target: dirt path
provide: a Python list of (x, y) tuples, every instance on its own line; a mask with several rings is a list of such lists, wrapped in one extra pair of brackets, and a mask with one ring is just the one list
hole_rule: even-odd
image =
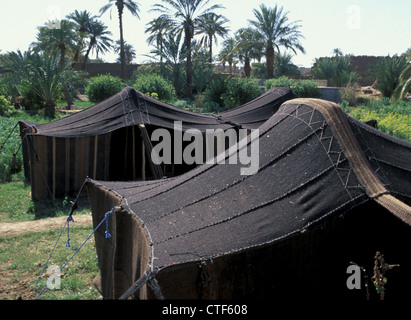
[[(63, 227), (67, 217), (59, 217), (55, 218), (50, 218), (41, 220), (27, 221), (18, 222), (10, 223), (0, 223), (0, 236), (7, 236), (5, 237), (19, 235), (29, 232), (38, 232), (50, 229)], [(92, 224), (92, 217), (88, 213), (83, 215), (73, 215), (74, 222), (73, 224), (78, 226), (83, 225), (87, 225)]]

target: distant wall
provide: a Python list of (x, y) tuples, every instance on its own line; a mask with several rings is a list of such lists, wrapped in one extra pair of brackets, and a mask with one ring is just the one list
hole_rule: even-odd
[[(121, 63), (87, 63), (86, 66), (85, 71), (89, 73), (91, 77), (93, 77), (102, 74), (108, 74), (119, 77), (121, 76)], [(131, 64), (126, 66), (126, 75), (127, 79), (130, 79), (133, 73), (140, 65), (136, 64)], [(82, 66), (82, 63), (75, 63), (73, 66), (75, 70), (81, 70)]]
[(319, 87), (320, 93), (321, 94), (320, 98), (326, 100), (337, 103), (341, 103), (341, 99), (340, 88), (334, 87)]
[[(375, 81), (376, 79), (370, 74), (371, 66), (377, 62), (378, 61), (384, 58), (385, 57), (379, 56), (368, 56), (362, 55), (364, 56), (350, 56), (351, 62), (353, 65), (360, 78), (358, 82), (360, 86), (368, 86), (372, 85)], [(323, 58), (318, 58), (321, 59)]]
[(362, 86), (368, 86), (372, 85), (375, 81), (375, 77), (371, 76), (369, 72), (372, 65), (376, 63), (378, 61), (384, 58), (385, 57), (377, 56), (351, 56), (351, 61), (354, 66), (355, 66), (355, 70), (359, 75), (361, 78), (358, 83)]

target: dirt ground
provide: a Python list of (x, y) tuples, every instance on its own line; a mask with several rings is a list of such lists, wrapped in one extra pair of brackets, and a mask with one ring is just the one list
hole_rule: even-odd
[[(40, 220), (28, 221), (24, 221), (12, 223), (0, 223), (0, 235), (4, 237), (13, 236), (23, 234), (27, 232), (37, 232), (47, 230), (52, 228), (61, 227), (64, 223), (67, 217), (63, 217), (51, 218)], [(92, 223), (92, 217), (88, 214), (83, 215), (73, 215), (74, 223), (76, 225), (87, 225)]]

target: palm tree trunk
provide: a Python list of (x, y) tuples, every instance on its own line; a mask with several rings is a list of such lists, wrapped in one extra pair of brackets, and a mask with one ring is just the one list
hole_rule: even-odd
[(192, 98), (192, 53), (191, 42), (192, 36), (190, 31), (188, 27), (185, 30), (185, 43), (187, 50), (186, 71), (186, 95), (188, 98)]
[[(63, 92), (65, 99), (67, 103), (67, 110), (69, 110), (71, 106), (71, 105), (75, 104), (73, 102), (73, 100), (70, 95), (69, 92), (67, 85), (63, 84)], [(65, 58), (66, 48), (65, 44), (61, 44), (63, 45), (60, 45), (60, 53), (61, 51), (60, 57), (59, 66), (61, 69), (65, 62)], [(54, 102), (53, 103), (54, 105)]]
[(120, 51), (121, 71), (121, 78), (123, 81), (126, 80), (126, 61), (124, 47), (123, 27), (122, 14), (122, 8), (118, 7), (119, 20), (120, 36)]
[(244, 72), (246, 77), (249, 78), (251, 75), (251, 70), (250, 59), (249, 57), (245, 57), (244, 62)]
[(209, 35), (209, 56), (210, 54), (209, 61), (211, 65), (212, 61), (212, 50), (213, 52), (212, 47), (213, 49), (212, 42), (212, 35)]
[(85, 70), (86, 68), (86, 62), (87, 64), (89, 54), (91, 50), (92, 46), (91, 41), (85, 56), (84, 59), (82, 66), (82, 68), (80, 69)]
[(270, 43), (267, 47), (266, 52), (266, 56), (267, 74), (267, 78), (269, 79), (273, 78), (274, 68), (274, 49), (272, 45)]
[(45, 103), (45, 113), (46, 117), (53, 118), (55, 117), (55, 104), (53, 100), (46, 100)]

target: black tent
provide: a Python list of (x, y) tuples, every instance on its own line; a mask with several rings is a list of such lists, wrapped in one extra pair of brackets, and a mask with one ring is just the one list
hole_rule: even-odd
[(143, 180), (181, 174), (195, 166), (182, 163), (181, 165), (161, 166), (153, 164), (150, 155), (153, 146), (149, 137), (155, 129), (162, 128), (171, 131), (175, 130), (175, 121), (182, 122), (181, 130), (195, 129), (204, 134), (205, 130), (237, 128), (252, 129), (257, 128), (275, 113), (283, 102), (294, 97), (290, 90), (285, 88), (275, 88), (266, 92), (258, 98), (244, 105), (220, 114), (201, 114), (187, 111), (159, 101), (143, 94), (128, 86), (117, 94), (102, 102), (75, 114), (53, 122), (41, 124), (20, 121), (20, 133), (23, 144), (23, 158), (26, 179), (30, 180), (33, 199), (38, 200), (61, 197), (77, 193), (86, 177), (102, 180)]
[[(227, 299), (239, 298), (270, 299), (276, 298), (311, 299), (365, 298), (364, 290), (349, 290), (346, 284), (348, 276), (347, 269), (351, 261), (367, 268), (370, 282), (373, 271), (375, 251), (381, 251), (388, 263), (399, 263), (400, 267), (387, 272), (386, 298), (409, 297), (411, 261), (407, 246), (411, 240), (411, 144), (383, 133), (348, 116), (336, 104), (318, 99), (296, 99), (285, 102), (273, 116), (259, 128), (259, 172), (253, 175), (240, 175), (241, 164), (204, 164), (180, 176), (168, 179), (142, 182), (105, 182), (88, 179), (86, 184), (95, 227), (105, 219), (109, 229), (98, 228), (95, 237), (100, 269), (101, 287), (104, 298)], [(239, 152), (237, 147), (227, 151), (226, 156)], [(111, 234), (111, 238), (105, 238), (105, 230)]]

